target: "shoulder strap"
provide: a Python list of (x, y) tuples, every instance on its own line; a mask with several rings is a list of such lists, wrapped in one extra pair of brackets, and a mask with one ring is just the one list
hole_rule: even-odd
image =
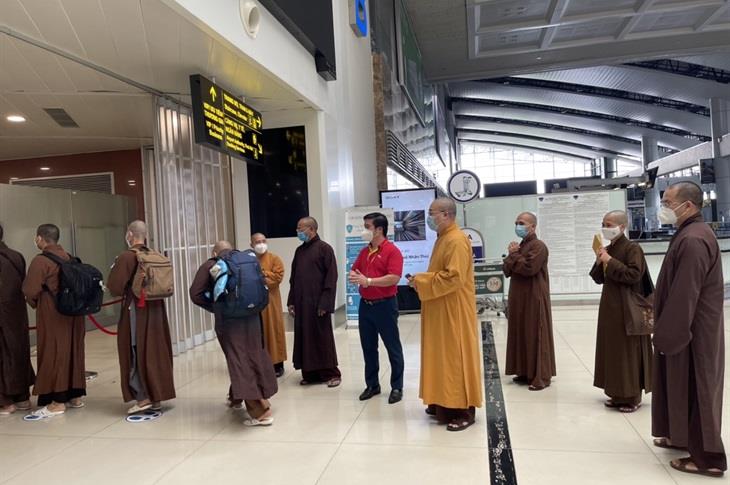
[(21, 270), (21, 269), (16, 266), (16, 265), (9, 256), (2, 252), (0, 252), (0, 257), (2, 257), (7, 260), (10, 264), (16, 271), (19, 275), (21, 279), (22, 280), (25, 276)]
[(41, 254), (55, 263), (60, 266), (67, 262), (61, 258), (54, 254), (53, 254), (46, 252), (42, 252)]

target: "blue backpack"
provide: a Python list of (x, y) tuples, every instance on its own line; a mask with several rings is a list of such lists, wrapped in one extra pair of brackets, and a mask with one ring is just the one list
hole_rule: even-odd
[(252, 250), (242, 251), (234, 250), (220, 258), (228, 267), (225, 294), (220, 296), (214, 304), (224, 319), (234, 319), (247, 317), (261, 313), (268, 304), (268, 289), (256, 254)]

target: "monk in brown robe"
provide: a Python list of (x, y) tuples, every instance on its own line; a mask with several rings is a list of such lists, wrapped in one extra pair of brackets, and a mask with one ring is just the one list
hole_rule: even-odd
[(335, 387), (341, 384), (341, 374), (339, 370), (331, 316), (334, 311), (337, 279), (337, 266), (333, 248), (319, 238), (317, 221), (311, 217), (304, 217), (297, 224), (297, 235), (302, 243), (296, 250), (292, 266), (288, 299), (288, 311), (295, 319), (293, 362), (295, 369), (301, 369), (302, 374), (301, 386), (324, 381), (330, 387)]
[(264, 343), (273, 363), (276, 376), (281, 377), (284, 373), (284, 363), (287, 359), (286, 340), (284, 325), (284, 318), (280, 289), (280, 285), (283, 280), (285, 272), (283, 262), (280, 257), (268, 250), (266, 235), (257, 232), (251, 236), (251, 245), (259, 260), (269, 292), (269, 303), (262, 313)]
[(238, 319), (224, 318), (213, 303), (213, 281), (210, 271), (220, 258), (224, 258), (233, 248), (228, 241), (219, 241), (214, 247), (211, 258), (200, 267), (195, 276), (190, 289), (190, 296), (193, 303), (210, 312), (215, 314), (215, 329), (218, 340), (226, 359), (231, 384), (229, 390), (229, 407), (239, 410), (244, 402), (250, 418), (243, 421), (245, 426), (268, 426), (274, 423), (269, 399), (278, 391), (278, 385), (270, 358), (263, 345), (260, 314)]
[(174, 383), (171, 338), (165, 304), (163, 300), (146, 301), (141, 304), (131, 290), (132, 280), (138, 268), (137, 256), (131, 249), (141, 249), (146, 247), (147, 231), (146, 223), (134, 220), (129, 226), (124, 238), (130, 250), (122, 252), (117, 258), (110, 272), (107, 285), (112, 295), (116, 297), (122, 297), (121, 312), (117, 330), (117, 343), (120, 368), (120, 382), (124, 402), (135, 400), (136, 404), (128, 409), (128, 414), (135, 414), (149, 409), (158, 410), (162, 408), (160, 402), (176, 398)]
[(30, 388), (36, 380), (31, 361), (28, 317), (26, 304), (22, 291), (22, 284), (25, 277), (26, 266), (24, 258), (19, 252), (12, 250), (3, 242), (4, 231), (0, 224), (0, 415), (8, 415), (20, 410), (29, 410), (31, 405), (30, 400)]
[(721, 477), (728, 466), (721, 436), (725, 361), (724, 356), (724, 284), (720, 250), (715, 236), (710, 227), (704, 222), (700, 212), (703, 202), (703, 191), (693, 182), (679, 182), (665, 191), (659, 216), (662, 224), (673, 224), (678, 228), (671, 241), (663, 262), (655, 293), (655, 327), (654, 340), (655, 354), (652, 409), (652, 435), (656, 437), (654, 444), (659, 447), (686, 449), (691, 456), (670, 461), (671, 466), (680, 471)]
[[(43, 254), (39, 254), (32, 260), (22, 287), (26, 300), (31, 307), (36, 309), (37, 343), (37, 376), (33, 392), (38, 398), (37, 404), (42, 407), (30, 414), (37, 419), (44, 419), (65, 413), (67, 407), (74, 408), (84, 407), (82, 396), (86, 396), (85, 363), (85, 327), (84, 316), (64, 316), (56, 310), (55, 297), (59, 287), (59, 265)], [(38, 227), (35, 244), (42, 253), (49, 253), (66, 260), (71, 258), (58, 243), (60, 236), (60, 229), (52, 224), (44, 224)]]
[(475, 423), (475, 409), (482, 404), (482, 382), (479, 347), (479, 327), (476, 314), (476, 301), (471, 243), (455, 222), (456, 206), (452, 199), (438, 198), (429, 207), (427, 223), (431, 229), (438, 233), (427, 271), (408, 278), (410, 286), (415, 289), (422, 303), (421, 316), (421, 370), (419, 396), (427, 406), (426, 413), (436, 418), (440, 424), (445, 424), (448, 431), (456, 432), (464, 430)]
[(548, 248), (536, 237), (537, 218), (534, 214), (527, 212), (517, 215), (515, 231), (521, 242), (511, 242), (508, 248), (508, 255), (503, 262), (503, 273), (511, 279), (508, 302), (508, 330), (506, 364), (506, 375), (517, 375), (513, 380), (518, 383), (529, 384), (529, 391), (541, 391), (550, 385), (552, 377), (556, 375), (548, 267)]
[(605, 403), (606, 407), (615, 408), (624, 413), (634, 412), (640, 407), (642, 391), (651, 392), (652, 366), (653, 355), (650, 335), (630, 336), (626, 334), (625, 309), (628, 305), (627, 292), (632, 291), (648, 297), (643, 284), (646, 273), (646, 263), (642, 249), (639, 245), (628, 240), (624, 234), (628, 223), (627, 214), (622, 211), (614, 211), (604, 215), (602, 232), (603, 238), (610, 241), (609, 247), (600, 249), (597, 254), (597, 260), (590, 272), (590, 276), (598, 284), (603, 285), (599, 309), (597, 332), (594, 379), (594, 386), (602, 389), (609, 398)]

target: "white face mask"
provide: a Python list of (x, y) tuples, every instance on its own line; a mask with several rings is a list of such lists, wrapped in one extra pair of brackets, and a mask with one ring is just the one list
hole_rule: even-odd
[(259, 243), (254, 246), (254, 250), (256, 254), (262, 255), (262, 254), (266, 253), (267, 249), (268, 248), (266, 243)]
[[(678, 218), (677, 214), (676, 214), (675, 210), (665, 206), (661, 206), (660, 210), (658, 214), (658, 218), (662, 225), (676, 225)], [(677, 208), (681, 207), (685, 203), (681, 203)]]
[(623, 232), (620, 227), (606, 227), (608, 228), (603, 228), (601, 229), (603, 238), (607, 240), (612, 241), (618, 237), (619, 235), (623, 233)]
[(374, 236), (372, 231), (368, 230), (369, 229), (364, 229), (361, 234), (361, 237), (363, 241), (367, 242), (371, 242)]

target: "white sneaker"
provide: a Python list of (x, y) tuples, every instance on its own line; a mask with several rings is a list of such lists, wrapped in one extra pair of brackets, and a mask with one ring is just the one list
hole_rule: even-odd
[(47, 407), (49, 406), (45, 406), (27, 415), (23, 419), (26, 421), (37, 421), (50, 418), (56, 416), (61, 415), (65, 413), (65, 409), (57, 411), (52, 411)]

